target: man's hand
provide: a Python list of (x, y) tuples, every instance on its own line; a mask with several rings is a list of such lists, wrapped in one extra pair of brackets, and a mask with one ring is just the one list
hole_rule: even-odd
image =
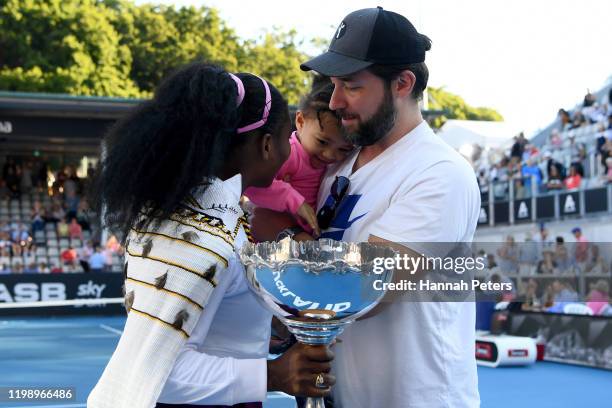
[(305, 202), (297, 209), (297, 215), (298, 215), (307, 222), (309, 226), (313, 229), (314, 233), (313, 232), (314, 237), (318, 237), (320, 234), (320, 229), (318, 225), (316, 214), (313, 208)]
[[(312, 346), (296, 343), (277, 359), (268, 361), (268, 378), (267, 383), (268, 391), (281, 391), (291, 395), (305, 397), (323, 397), (330, 394), (331, 388), (335, 383), (335, 377), (330, 374), (332, 361), (334, 356), (331, 350), (325, 346)], [(323, 375), (323, 388), (317, 385), (317, 379), (319, 375)]]

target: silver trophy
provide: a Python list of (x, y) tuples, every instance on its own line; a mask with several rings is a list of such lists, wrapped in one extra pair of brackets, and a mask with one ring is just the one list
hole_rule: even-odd
[[(287, 238), (279, 242), (248, 243), (240, 250), (240, 256), (245, 268), (250, 287), (262, 304), (284, 323), (299, 342), (311, 345), (330, 345), (346, 326), (372, 309), (384, 296), (383, 283), (391, 282), (393, 271), (374, 267), (375, 259), (394, 257), (396, 252), (387, 247), (366, 243), (349, 243), (326, 239), (298, 242)], [(307, 398), (306, 408), (325, 408), (323, 398)], [(316, 380), (316, 385), (326, 388), (320, 375)]]

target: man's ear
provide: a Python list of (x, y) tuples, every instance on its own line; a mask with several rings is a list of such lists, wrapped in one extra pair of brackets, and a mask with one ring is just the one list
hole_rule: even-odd
[(410, 96), (413, 90), (416, 83), (416, 77), (413, 72), (408, 70), (403, 70), (400, 74), (397, 80), (396, 79), (396, 84), (395, 88), (398, 96), (403, 98)]

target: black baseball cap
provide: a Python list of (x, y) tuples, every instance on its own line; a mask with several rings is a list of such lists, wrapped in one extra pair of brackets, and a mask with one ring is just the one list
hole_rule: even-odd
[(409, 20), (399, 14), (378, 7), (358, 10), (351, 13), (345, 17), (338, 27), (331, 41), (328, 51), (300, 65), (301, 69), (305, 71), (313, 70), (323, 75), (337, 77), (349, 75), (375, 64), (386, 65), (399, 65), (424, 62), (425, 58), (425, 52), (431, 48), (431, 42), (428, 37), (418, 32)]

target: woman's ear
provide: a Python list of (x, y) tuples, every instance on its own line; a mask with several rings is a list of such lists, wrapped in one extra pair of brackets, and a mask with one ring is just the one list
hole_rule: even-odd
[(269, 160), (274, 157), (273, 156), (273, 139), (271, 134), (270, 133), (266, 133), (261, 137), (260, 146), (260, 151), (261, 157), (265, 160)]

